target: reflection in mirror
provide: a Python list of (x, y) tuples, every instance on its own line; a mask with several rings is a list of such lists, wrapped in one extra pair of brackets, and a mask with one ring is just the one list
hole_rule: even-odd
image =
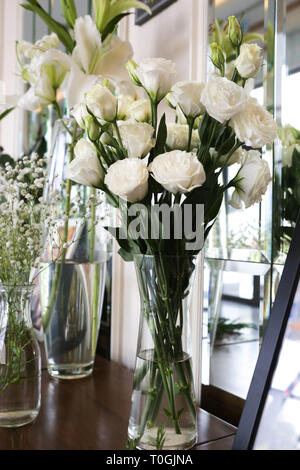
[[(237, 426), (250, 384), (265, 329), (285, 258), (281, 253), (281, 244), (276, 244), (276, 227), (280, 232), (282, 225), (280, 208), (282, 204), (281, 183), (281, 146), (280, 141), (275, 146), (262, 149), (264, 159), (268, 161), (270, 168), (280, 169), (280, 175), (276, 177), (276, 184), (269, 186), (266, 196), (261, 204), (257, 204), (241, 211), (224, 204), (209, 238), (205, 254), (205, 287), (204, 291), (202, 393), (201, 406)], [(246, 86), (251, 97), (255, 98), (272, 113), (281, 128), (281, 104), (284, 97), (282, 91), (285, 75), (285, 1), (231, 0), (216, 0), (211, 2), (209, 42), (218, 41), (226, 51), (227, 67), (229, 72), (235, 59), (228, 43), (226, 18), (234, 14), (242, 25), (245, 41), (255, 42), (262, 48), (263, 58), (263, 66), (255, 79), (250, 79)], [(235, 164), (228, 168), (224, 176), (225, 183), (231, 180)], [(208, 58), (208, 76), (216, 74), (213, 65)]]

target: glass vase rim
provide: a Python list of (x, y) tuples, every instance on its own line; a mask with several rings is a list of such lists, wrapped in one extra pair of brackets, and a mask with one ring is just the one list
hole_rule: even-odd
[(160, 255), (165, 259), (183, 259), (190, 258), (197, 259), (200, 253), (194, 254), (189, 255), (188, 253), (184, 254), (165, 254), (161, 252), (156, 252), (158, 253), (150, 254), (133, 254), (133, 258), (136, 259), (153, 259)]

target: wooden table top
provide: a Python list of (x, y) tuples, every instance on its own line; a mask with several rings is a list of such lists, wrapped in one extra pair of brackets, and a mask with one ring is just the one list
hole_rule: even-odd
[[(40, 413), (34, 422), (21, 428), (11, 429), (0, 429), (0, 450), (124, 450), (127, 439), (127, 430), (131, 401), (132, 381), (133, 373), (121, 365), (97, 356), (93, 374), (86, 378), (71, 381), (52, 379), (44, 368), (42, 374), (42, 401)], [(236, 428), (215, 417), (203, 410), (199, 410), (199, 439), (195, 450), (230, 450), (232, 446)]]

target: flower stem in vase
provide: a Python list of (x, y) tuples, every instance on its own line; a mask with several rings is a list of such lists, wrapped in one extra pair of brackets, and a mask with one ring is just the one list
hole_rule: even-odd
[[(66, 181), (66, 194), (64, 214), (65, 214), (65, 219), (62, 239), (61, 242), (62, 249), (60, 255), (60, 261), (55, 263), (55, 267), (53, 281), (50, 292), (48, 304), (42, 317), (43, 328), (45, 333), (46, 333), (50, 324), (53, 311), (53, 306), (57, 299), (58, 292), (64, 263), (65, 262), (68, 245), (69, 221), (70, 210), (71, 204), (71, 199), (72, 181), (68, 179)], [(73, 161), (74, 157), (74, 149), (76, 140), (77, 128), (77, 123), (75, 123), (74, 128), (72, 135), (72, 141), (69, 145), (69, 163)]]
[[(94, 277), (93, 289), (92, 300), (92, 325), (93, 323), (92, 332), (92, 351), (95, 355), (97, 345), (98, 327), (98, 316), (99, 314), (98, 309), (100, 278), (100, 273), (98, 267), (99, 266), (95, 266)], [(95, 234), (96, 218), (96, 190), (94, 187), (91, 191), (92, 198), (91, 205), (91, 227), (89, 233), (90, 240), (89, 249), (89, 255), (90, 263), (95, 263), (95, 240), (96, 232)]]

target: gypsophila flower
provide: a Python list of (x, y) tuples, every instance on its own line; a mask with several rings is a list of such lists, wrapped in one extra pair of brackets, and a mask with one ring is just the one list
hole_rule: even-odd
[(0, 282), (13, 285), (31, 283), (31, 272), (43, 249), (45, 227), (51, 227), (55, 221), (50, 219), (48, 206), (44, 198), (38, 195), (44, 181), (44, 169), (40, 167), (36, 170), (39, 164), (45, 165), (45, 159), (41, 159), (37, 154), (32, 158), (24, 157), (17, 161), (14, 168), (10, 165), (5, 165), (5, 170), (0, 170), (0, 202), (1, 217), (0, 224), (0, 255), (1, 259), (0, 270)]

